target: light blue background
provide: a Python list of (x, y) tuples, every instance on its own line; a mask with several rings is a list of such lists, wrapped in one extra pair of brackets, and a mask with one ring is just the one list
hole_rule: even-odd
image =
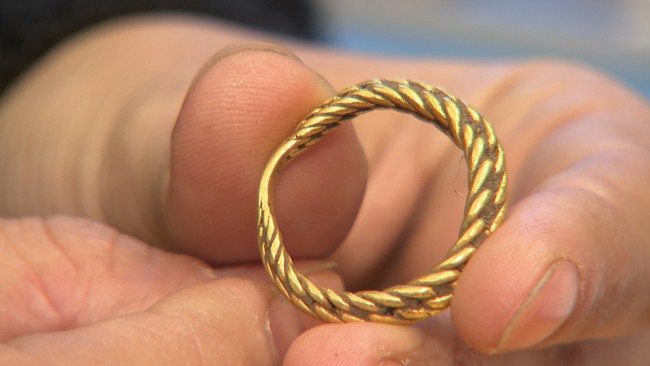
[(489, 0), (313, 0), (318, 12), (319, 30), (326, 43), (354, 50), (404, 55), (478, 59), (519, 59), (548, 58), (565, 59), (587, 63), (608, 73), (644, 95), (646, 99), (650, 99), (650, 0), (547, 0), (543, 1)]

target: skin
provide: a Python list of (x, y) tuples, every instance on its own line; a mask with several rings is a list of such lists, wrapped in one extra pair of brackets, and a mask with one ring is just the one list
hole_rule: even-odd
[[(650, 356), (650, 292), (650, 230), (646, 220), (650, 215), (650, 107), (640, 97), (584, 66), (549, 61), (487, 63), (386, 59), (322, 49), (199, 19), (160, 16), (116, 21), (83, 33), (49, 54), (2, 98), (0, 108), (0, 210), (4, 216), (0, 228), (0, 364), (24, 365), (125, 364), (387, 365), (537, 365), (560, 364), (582, 365), (643, 364)], [(257, 183), (268, 156), (304, 115), (340, 88), (374, 77), (412, 78), (440, 86), (467, 101), (491, 121), (505, 149), (510, 177), (509, 212), (506, 222), (476, 253), (460, 278), (450, 312), (409, 327), (369, 324), (322, 325), (301, 315), (274, 291), (259, 268), (254, 226)], [(462, 213), (465, 172), (460, 152), (438, 131), (403, 114), (375, 111), (335, 131), (289, 165), (277, 185), (277, 212), (289, 251), (316, 282), (335, 288), (381, 288), (420, 275), (442, 258), (455, 237)], [(285, 44), (243, 43), (262, 40)]]

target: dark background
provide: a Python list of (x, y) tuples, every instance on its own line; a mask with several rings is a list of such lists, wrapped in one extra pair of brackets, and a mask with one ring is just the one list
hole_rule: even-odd
[(35, 61), (62, 40), (86, 27), (115, 17), (146, 12), (177, 11), (207, 15), (229, 20), (257, 28), (308, 39), (315, 38), (313, 12), (308, 1), (295, 0), (130, 0), (0, 0), (0, 93)]
[(534, 1), (508, 0), (410, 0), (406, 1), (384, 0), (64, 0), (0, 0), (0, 92), (22, 72), (54, 45), (87, 26), (122, 15), (161, 11), (180, 11), (219, 18), (256, 28), (312, 40), (339, 48), (386, 55), (415, 57), (482, 60), (522, 60), (557, 59), (588, 64), (613, 76), (650, 99), (650, 0), (556, 0)]

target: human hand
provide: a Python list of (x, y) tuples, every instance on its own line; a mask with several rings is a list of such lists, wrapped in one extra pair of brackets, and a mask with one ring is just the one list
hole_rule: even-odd
[[(420, 364), (580, 364), (590, 365), (645, 364), (648, 358), (650, 295), (647, 291), (648, 267), (650, 198), (645, 185), (650, 172), (650, 110), (645, 102), (604, 77), (581, 66), (544, 62), (523, 64), (461, 65), (431, 70), (450, 73), (440, 78), (442, 86), (467, 100), (492, 122), (506, 151), (511, 188), (509, 218), (472, 259), (458, 282), (451, 308), (451, 322), (443, 316), (418, 324), (420, 336), (398, 361)], [(417, 277), (441, 259), (447, 249), (441, 242), (453, 243), (460, 222), (463, 197), (457, 196), (456, 177), (463, 176), (460, 153), (448, 144), (443, 148), (427, 134), (423, 126), (403, 127), (401, 115), (393, 115), (394, 120), (380, 128), (358, 126), (358, 134), (368, 153), (370, 179), (364, 204), (350, 236), (333, 256), (345, 281), (355, 288), (381, 288)], [(354, 351), (366, 343), (378, 342), (374, 356), (389, 354), (390, 340), (400, 336), (383, 334), (374, 325), (315, 327), (295, 341), (287, 359), (289, 363), (309, 354), (341, 354), (341, 364), (359, 364), (367, 355)], [(415, 65), (416, 70), (402, 77), (415, 78), (423, 71)], [(316, 339), (333, 339), (336, 334), (340, 340), (316, 344)]]
[[(186, 364), (273, 364), (278, 356), (275, 346), (287, 348), (282, 342), (283, 337), (292, 337), (301, 323), (293, 310), (274, 298), (269, 286), (259, 280), (264, 273), (255, 270), (234, 268), (214, 270), (201, 261), (188, 256), (168, 253), (121, 234), (103, 225), (86, 220), (65, 217), (4, 220), (0, 225), (1, 238), (0, 277), (0, 365), (138, 365), (153, 364), (171, 365)], [(273, 325), (276, 337), (274, 342), (271, 331), (273, 317), (282, 317), (281, 326)]]
[[(43, 172), (45, 179), (15, 178), (21, 174), (4, 176), (4, 213), (22, 209), (41, 214), (59, 212), (90, 216), (122, 226), (163, 245), (178, 239), (177, 248), (189, 250), (196, 242), (192, 225), (201, 227), (199, 245), (218, 243), (222, 256), (213, 259), (221, 264), (215, 270), (199, 259), (162, 251), (100, 224), (72, 217), (9, 219), (0, 221), (0, 337), (0, 364), (16, 365), (73, 364), (277, 364), (300, 331), (314, 323), (273, 292), (261, 267), (246, 263), (256, 235), (229, 221), (216, 236), (212, 221), (234, 218), (234, 223), (249, 216), (248, 210), (239, 210), (238, 199), (254, 198), (249, 189), (259, 178), (240, 170), (242, 162), (254, 160), (274, 147), (263, 129), (229, 128), (234, 147), (245, 147), (237, 157), (213, 139), (203, 139), (214, 114), (199, 118), (215, 95), (201, 93), (202, 79), (230, 84), (242, 68), (256, 77), (278, 73), (266, 83), (280, 85), (286, 81), (284, 106), (271, 99), (261, 103), (262, 114), (243, 118), (243, 123), (266, 121), (277, 138), (291, 130), (293, 121), (330, 93), (329, 87), (305, 67), (281, 54), (282, 48), (259, 45), (250, 50), (260, 67), (253, 63), (209, 69), (197, 77), (175, 129), (173, 158), (181, 161), (169, 180), (169, 219), (159, 212), (148, 212), (164, 198), (156, 186), (164, 186), (169, 168), (151, 173), (164, 161), (170, 139), (156, 134), (171, 129), (165, 122), (178, 116), (167, 113), (180, 103), (190, 82), (176, 84), (178, 73), (170, 79), (178, 100), (166, 99), (169, 88), (151, 90), (155, 100), (133, 98), (131, 87), (139, 89), (143, 80), (127, 74), (117, 81), (113, 74), (103, 80), (101, 67), (84, 70), (80, 58), (105, 59), (95, 52), (100, 48), (112, 53), (117, 50), (106, 43), (125, 40), (113, 29), (71, 44), (49, 59), (51, 63), (31, 74), (35, 81), (27, 80), (5, 99), (0, 109), (4, 159), (0, 164), (8, 171), (28, 166), (56, 165), (57, 169)], [(349, 206), (351, 223), (355, 202), (336, 191), (347, 182), (335, 178), (331, 171), (346, 166), (330, 158), (330, 172), (322, 175), (321, 164), (294, 174), (296, 178), (323, 176), (323, 191), (337, 194), (330, 202), (320, 196), (306, 203), (322, 207)], [(117, 121), (113, 110), (75, 118), (62, 100), (77, 104), (79, 95), (86, 95), (93, 108), (122, 108)], [(341, 288), (338, 278), (327, 270), (332, 264), (315, 261), (301, 261), (305, 270), (330, 287)], [(37, 96), (47, 85), (48, 75), (75, 75), (49, 87), (60, 92), (59, 99), (49, 93), (42, 99)], [(195, 200), (176, 197), (197, 192), (190, 186), (207, 184), (216, 195)], [(111, 81), (122, 87), (116, 100), (87, 93), (103, 93)], [(322, 241), (340, 242), (347, 226), (321, 236)], [(321, 257), (324, 249), (314, 245), (302, 249), (304, 257)], [(194, 159), (192, 150), (204, 141), (206, 159)], [(355, 138), (351, 128), (338, 134), (342, 144)], [(224, 170), (202, 169), (213, 156)], [(260, 86), (252, 101), (258, 103), (268, 87)], [(40, 101), (39, 108), (25, 110), (23, 102)], [(113, 61), (105, 67), (118, 73), (125, 70)], [(34, 133), (54, 138), (34, 144)], [(290, 200), (296, 183), (288, 184), (285, 197)], [(99, 186), (88, 180), (97, 175), (104, 177)], [(298, 224), (303, 213), (290, 213)], [(162, 109), (162, 122), (148, 113), (158, 113)], [(213, 131), (226, 142), (225, 131)], [(78, 157), (94, 162), (84, 167)], [(80, 121), (92, 121), (89, 131)], [(80, 141), (70, 137), (83, 131)], [(56, 151), (69, 155), (52, 158)], [(231, 118), (237, 114), (218, 109)], [(235, 50), (224, 50), (222, 58)], [(142, 120), (137, 112), (148, 112)], [(58, 74), (66, 66), (71, 71)], [(200, 206), (204, 198), (210, 205)], [(40, 208), (28, 206), (35, 201)], [(348, 159), (355, 164), (362, 159)]]
[[(462, 339), (481, 352), (494, 352), (508, 322), (548, 268), (559, 258), (566, 258), (580, 267), (578, 304), (569, 321), (552, 337), (544, 341), (545, 349), (488, 357), (466, 348), (444, 315), (410, 328), (371, 324), (318, 326), (300, 336), (292, 345), (285, 364), (373, 364), (384, 358), (426, 364), (434, 360), (447, 363), (546, 364), (556, 359), (577, 364), (612, 364), (608, 358), (630, 357), (630, 362), (643, 359), (649, 332), (620, 337), (647, 326), (648, 295), (643, 292), (647, 278), (642, 252), (648, 248), (641, 221), (650, 206), (642, 191), (647, 162), (648, 131), (640, 121), (649, 114), (646, 105), (612, 83), (577, 68), (552, 64), (502, 65), (444, 64), (427, 62), (383, 61), (334, 55), (306, 49), (301, 57), (339, 88), (368, 78), (397, 76), (418, 79), (441, 86), (470, 102), (494, 124), (506, 151), (511, 179), (511, 217), (474, 257), (459, 282), (451, 312)], [(112, 223), (142, 237), (165, 238), (170, 244), (224, 266), (257, 258), (253, 230), (247, 232), (245, 222), (254, 223), (255, 191), (258, 176), (268, 154), (300, 118), (332, 91), (292, 57), (255, 51), (236, 53), (211, 66), (196, 82), (183, 107), (172, 144), (172, 170), (166, 204), (147, 204), (140, 212), (153, 212), (154, 224), (133, 226)], [(365, 118), (384, 120), (357, 124), (357, 132), (368, 157), (370, 177), (367, 196), (351, 235), (333, 255), (343, 276), (352, 287), (381, 286), (420, 274), (442, 256), (459, 223), (462, 200), (454, 191), (461, 176), (459, 155), (445, 138), (421, 123), (402, 123), (403, 115), (370, 115)], [(279, 215), (289, 250), (296, 257), (318, 256), (334, 248), (349, 227), (359, 201), (366, 172), (352, 131), (341, 128), (289, 166), (278, 188)], [(511, 348), (528, 348), (544, 332), (554, 331), (557, 314), (535, 313), (526, 329), (534, 333), (515, 338), (529, 342)], [(152, 157), (164, 150), (158, 138), (148, 142), (137, 140)], [(132, 207), (132, 203), (114, 191), (112, 208)], [(606, 181), (609, 175), (595, 176), (604, 169), (620, 169), (618, 182)], [(595, 217), (589, 209), (593, 204), (610, 214)], [(142, 185), (142, 191), (150, 191), (159, 173)], [(194, 33), (210, 38), (215, 29), (200, 29)], [(616, 252), (606, 245), (623, 235)], [(558, 286), (567, 294), (572, 275)], [(594, 134), (576, 139), (571, 135), (585, 130)], [(145, 109), (143, 120), (151, 121), (153, 111)], [(594, 186), (583, 187), (579, 184), (598, 184), (598, 194), (593, 194)], [(629, 273), (621, 271), (622, 265), (630, 263)], [(130, 209), (120, 211), (133, 221)], [(602, 341), (589, 341), (594, 337), (614, 338)], [(612, 214), (611, 202), (622, 215)], [(146, 165), (135, 162), (133, 172)], [(215, 89), (222, 98), (210, 99)], [(206, 170), (191, 164), (199, 160)], [(168, 211), (151, 209), (167, 205)]]

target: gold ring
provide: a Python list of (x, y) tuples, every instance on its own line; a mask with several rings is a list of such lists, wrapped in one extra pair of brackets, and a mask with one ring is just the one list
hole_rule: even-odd
[[(381, 79), (363, 82), (343, 90), (310, 113), (272, 155), (263, 173), (259, 188), (258, 215), (258, 244), (264, 267), (278, 289), (295, 305), (307, 313), (326, 322), (341, 322), (366, 321), (405, 324), (439, 313), (449, 306), (455, 285), (465, 265), (480, 245), (501, 224), (505, 214), (507, 175), (503, 151), (490, 124), (475, 110), (456, 97), (440, 89), (414, 81)], [(273, 211), (272, 198), (273, 181), (287, 163), (344, 121), (377, 108), (387, 108), (409, 113), (434, 125), (443, 132), (463, 151), (468, 168), (468, 192), (458, 238), (446, 255), (446, 259), (423, 276), (416, 278), (404, 285), (398, 285), (379, 291), (339, 292), (315, 284), (297, 270), (285, 248)]]

